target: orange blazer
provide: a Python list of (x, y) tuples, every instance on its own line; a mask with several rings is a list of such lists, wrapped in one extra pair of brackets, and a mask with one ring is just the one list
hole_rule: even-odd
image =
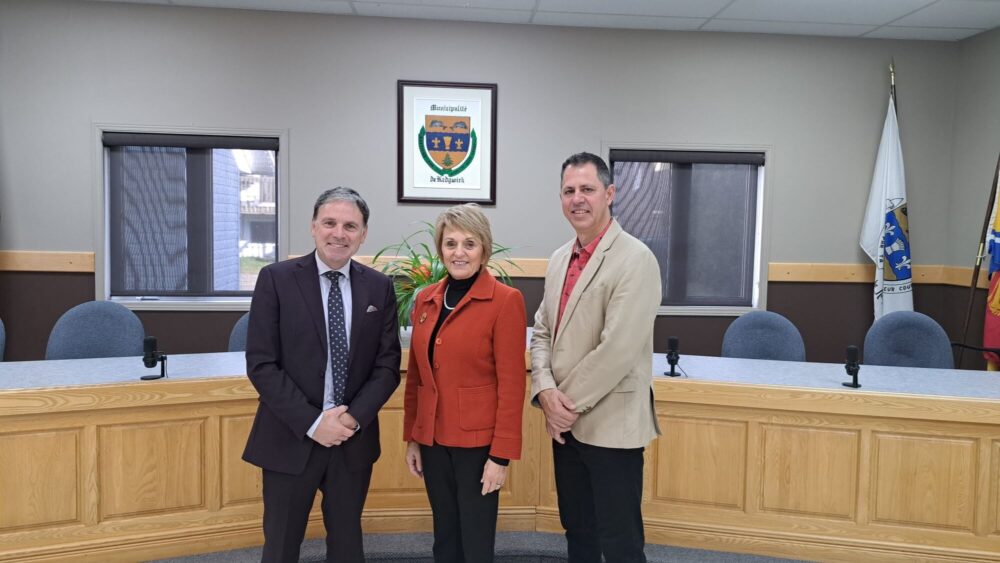
[(446, 280), (425, 289), (417, 296), (411, 317), (413, 326), (405, 388), (403, 439), (427, 445), (437, 444), (459, 447), (475, 447), (490, 446), (490, 455), (508, 459), (520, 459), (522, 422), (526, 376), (525, 362), (526, 332), (525, 305), (521, 291), (498, 282), (485, 268), (439, 329), (434, 344), (434, 366), (429, 365), (427, 354), (430, 336), (440, 314)]

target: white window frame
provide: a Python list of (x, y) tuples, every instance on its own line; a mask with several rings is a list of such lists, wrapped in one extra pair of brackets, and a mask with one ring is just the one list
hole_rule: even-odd
[(103, 143), (103, 133), (108, 132), (123, 132), (164, 134), (234, 136), (275, 137), (279, 139), (279, 148), (276, 155), (278, 208), (276, 214), (278, 237), (276, 255), (278, 261), (288, 258), (289, 229), (288, 224), (289, 203), (288, 176), (288, 129), (250, 129), (215, 127), (210, 128), (200, 127), (173, 126), (94, 122), (91, 127), (92, 151), (92, 199), (96, 217), (94, 228), (95, 268), (95, 300), (113, 300), (135, 311), (249, 311), (251, 296), (227, 297), (167, 297), (157, 296), (145, 297), (129, 296), (110, 296), (110, 264), (108, 203), (109, 193), (109, 183), (106, 173), (109, 162), (108, 153)]
[(624, 141), (602, 141), (602, 154), (610, 167), (610, 153), (612, 149), (621, 150), (692, 151), (735, 152), (755, 152), (764, 154), (764, 166), (758, 170), (758, 185), (756, 207), (754, 279), (752, 305), (747, 307), (729, 306), (659, 306), (658, 316), (739, 316), (755, 310), (766, 310), (770, 236), (769, 224), (772, 206), (770, 205), (771, 181), (775, 164), (774, 148), (770, 145), (754, 144), (723, 144), (668, 142), (640, 142), (624, 140)]

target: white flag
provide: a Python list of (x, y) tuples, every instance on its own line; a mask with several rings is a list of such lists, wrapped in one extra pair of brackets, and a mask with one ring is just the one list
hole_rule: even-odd
[(860, 243), (862, 249), (875, 264), (874, 311), (875, 320), (883, 315), (897, 310), (912, 310), (912, 276), (910, 246), (908, 236), (907, 203), (905, 189), (905, 175), (894, 102), (891, 96), (877, 155), (870, 193), (861, 232)]

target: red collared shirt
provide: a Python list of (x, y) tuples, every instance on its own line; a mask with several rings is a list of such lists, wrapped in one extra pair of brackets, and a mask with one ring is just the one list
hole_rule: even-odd
[(581, 247), (578, 238), (575, 244), (569, 263), (566, 276), (562, 290), (556, 327), (558, 327), (561, 321), (566, 305), (573, 290), (580, 276), (606, 232), (610, 228), (612, 221), (608, 223), (598, 236), (585, 247)]

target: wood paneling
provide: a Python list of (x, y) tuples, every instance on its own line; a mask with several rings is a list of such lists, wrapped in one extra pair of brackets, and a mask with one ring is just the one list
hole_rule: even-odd
[(763, 464), (762, 487), (760, 495), (760, 509), (850, 519), (855, 516), (857, 495), (859, 431), (772, 425), (763, 425), (763, 440), (761, 457)]
[(992, 441), (991, 466), (989, 485), (991, 502), (989, 511), (991, 523), (988, 528), (992, 534), (1000, 534), (1000, 440)]
[(241, 416), (226, 416), (220, 418), (221, 446), (221, 476), (222, 506), (248, 502), (262, 502), (262, 474), (260, 469), (243, 461), (242, 455), (253, 421), (253, 416), (245, 415)]
[(975, 492), (978, 462), (977, 441), (969, 438), (907, 435), (886, 433), (878, 433), (874, 438), (873, 489), (874, 509), (872, 513), (872, 521), (966, 530), (972, 530), (976, 506)]
[(426, 501), (426, 497), (422, 480), (414, 476), (408, 471), (405, 459), (406, 444), (402, 438), (403, 411), (398, 408), (384, 408), (379, 414), (380, 438), (382, 452), (379, 461), (379, 468), (385, 470), (374, 472), (370, 487), (370, 492), (377, 492), (390, 491), (398, 493), (414, 493)]
[(205, 468), (204, 419), (163, 422), (141, 423), (100, 427), (98, 433), (100, 506), (102, 518), (121, 517), (202, 507), (205, 503)]
[(744, 498), (745, 470), (747, 465), (747, 423), (740, 422), (671, 417), (659, 417), (663, 434), (656, 444), (654, 501), (683, 502), (742, 509)]
[(0, 531), (43, 525), (50, 526), (77, 522), (80, 518), (81, 477), (78, 464), (80, 452), (80, 429), (67, 429), (62, 430), (0, 434)]
[[(647, 449), (643, 512), (647, 541), (701, 548), (830, 561), (1000, 561), (1000, 413), (996, 402), (819, 390), (658, 379), (653, 384), (664, 435)], [(170, 380), (156, 383), (0, 392), (0, 557), (0, 561), (101, 561), (158, 558), (259, 544), (262, 540), (259, 471), (239, 460), (258, 400), (245, 377), (206, 380)], [(380, 414), (383, 454), (376, 466), (362, 524), (368, 532), (430, 531), (431, 516), (421, 482), (409, 475), (402, 457), (401, 422), (402, 386)], [(501, 495), (499, 529), (560, 531), (550, 449), (539, 408), (525, 407), (523, 460), (512, 462), (507, 486)], [(310, 517), (309, 536), (324, 534), (318, 509)]]

